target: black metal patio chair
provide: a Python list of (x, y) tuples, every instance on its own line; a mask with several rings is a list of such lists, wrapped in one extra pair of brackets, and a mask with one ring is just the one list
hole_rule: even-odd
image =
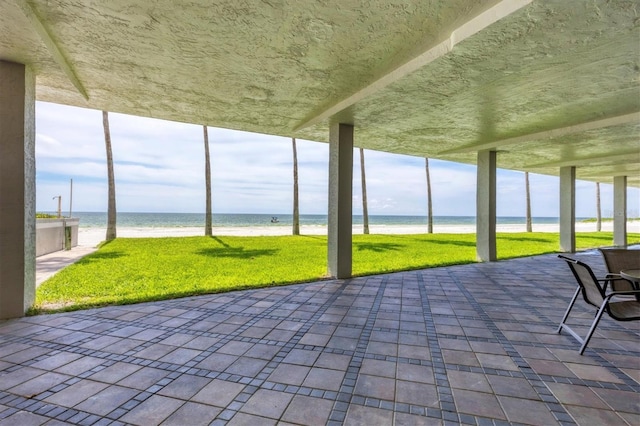
[(633, 283), (625, 279), (620, 276), (620, 271), (628, 269), (640, 269), (640, 250), (618, 249), (598, 249), (602, 256), (608, 272), (604, 279), (608, 279), (611, 283), (611, 289), (614, 291), (631, 291), (636, 289), (633, 284)]
[[(598, 280), (589, 266), (582, 262), (559, 254), (558, 257), (566, 261), (578, 283), (575, 293), (569, 305), (557, 330), (559, 334), (564, 329), (582, 345), (578, 353), (583, 354), (602, 316), (605, 312), (613, 319), (617, 321), (629, 321), (640, 320), (640, 304), (638, 300), (620, 296), (640, 295), (640, 290), (628, 291), (615, 291), (605, 295), (608, 279)], [(580, 293), (588, 304), (598, 308), (597, 313), (585, 338), (581, 337), (565, 323)], [(616, 298), (620, 298), (620, 301), (612, 301)]]

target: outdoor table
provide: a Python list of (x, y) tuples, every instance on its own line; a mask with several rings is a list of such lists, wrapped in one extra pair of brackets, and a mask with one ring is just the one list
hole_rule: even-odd
[(620, 270), (620, 276), (625, 279), (626, 279), (634, 284), (635, 289), (640, 289), (640, 269), (628, 269), (624, 270)]

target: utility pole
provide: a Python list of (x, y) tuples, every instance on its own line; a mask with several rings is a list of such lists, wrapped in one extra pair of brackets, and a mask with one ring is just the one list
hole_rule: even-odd
[(73, 190), (73, 179), (70, 179), (70, 192), (69, 211), (69, 218), (73, 217), (72, 216), (72, 208)]
[(54, 199), (58, 198), (57, 216), (59, 218), (61, 218), (62, 217), (61, 212), (61, 199), (62, 199), (61, 195), (57, 195), (59, 196), (55, 196), (51, 198)]

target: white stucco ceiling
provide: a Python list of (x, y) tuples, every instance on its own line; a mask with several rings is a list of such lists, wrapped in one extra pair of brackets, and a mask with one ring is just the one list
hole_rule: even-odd
[(0, 59), (31, 65), (37, 74), (37, 99), (45, 101), (179, 121), (326, 141), (332, 119), (356, 125), (356, 145), (367, 148), (475, 164), (477, 149), (498, 149), (498, 167), (557, 175), (561, 166), (577, 165), (577, 178), (610, 183), (615, 175), (627, 175), (629, 185), (640, 186), (640, 0), (262, 0), (3, 0), (0, 4)]

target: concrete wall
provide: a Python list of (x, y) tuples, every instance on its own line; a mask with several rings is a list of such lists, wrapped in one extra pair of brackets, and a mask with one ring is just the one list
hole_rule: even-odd
[(40, 256), (65, 249), (65, 227), (71, 227), (71, 247), (78, 246), (78, 233), (79, 219), (70, 218), (72, 219), (36, 219), (36, 256)]

